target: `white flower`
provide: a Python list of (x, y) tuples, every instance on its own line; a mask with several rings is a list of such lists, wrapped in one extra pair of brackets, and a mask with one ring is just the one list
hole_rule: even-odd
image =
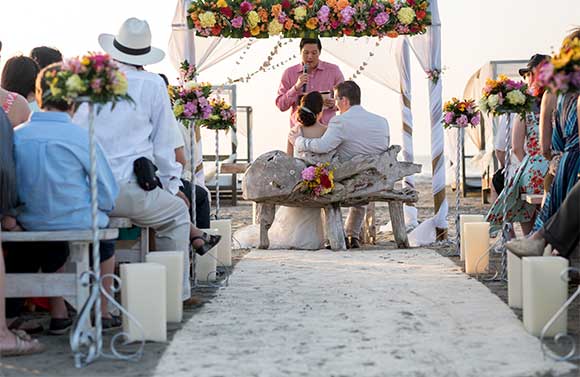
[(488, 104), (485, 98), (481, 98), (479, 101), (478, 105), (480, 110), (483, 112), (487, 112), (488, 110)]
[(519, 90), (511, 90), (506, 96), (507, 102), (513, 105), (521, 105), (525, 103), (526, 101), (526, 96)]
[(488, 101), (487, 101), (490, 108), (494, 108), (498, 105), (499, 101), (499, 97), (497, 94), (493, 94), (488, 97)]
[(188, 81), (183, 85), (186, 90), (190, 91), (196, 88), (197, 87), (197, 83), (194, 81)]

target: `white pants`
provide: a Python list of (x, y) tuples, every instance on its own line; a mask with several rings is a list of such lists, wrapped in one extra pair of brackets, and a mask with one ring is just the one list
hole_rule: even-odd
[(366, 213), (366, 206), (357, 206), (349, 208), (349, 212), (346, 220), (345, 231), (347, 237), (350, 236), (354, 238), (360, 239), (360, 235), (365, 217)]
[(160, 188), (150, 191), (145, 191), (135, 182), (120, 183), (120, 191), (113, 210), (110, 216), (125, 217), (131, 219), (131, 221), (140, 226), (153, 228), (156, 232), (156, 250), (161, 251), (184, 251), (183, 301), (191, 298), (189, 257), (189, 244), (190, 224), (188, 210), (183, 200)]

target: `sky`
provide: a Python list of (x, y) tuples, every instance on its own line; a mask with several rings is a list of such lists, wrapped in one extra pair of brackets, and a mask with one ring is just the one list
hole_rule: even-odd
[[(538, 0), (439, 0), (439, 8), (442, 25), (442, 65), (446, 68), (443, 74), (443, 99), (462, 95), (467, 80), (480, 67), (490, 60), (527, 59), (535, 53), (551, 53), (557, 48), (568, 31), (575, 26), (580, 26), (580, 0), (553, 0), (549, 2)], [(176, 0), (102, 0), (89, 2), (66, 0), (29, 0), (25, 1), (3, 0), (0, 15), (0, 39), (3, 43), (0, 65), (11, 56), (20, 53), (27, 54), (35, 46), (44, 45), (57, 47), (66, 56), (75, 56), (90, 51), (100, 51), (97, 39), (100, 33), (115, 34), (122, 22), (129, 17), (145, 18), (151, 26), (154, 46), (167, 50)], [(254, 112), (254, 157), (263, 152), (274, 149), (285, 149), (289, 113), (282, 113), (273, 105), (283, 68), (273, 71), (257, 75), (249, 83), (238, 86), (238, 105), (252, 105)], [(430, 155), (429, 117), (426, 75), (411, 55), (413, 88), (412, 105), (415, 124), (414, 133), (415, 155)], [(398, 95), (367, 79), (356, 79), (363, 91), (363, 106), (386, 117), (391, 126), (391, 143), (401, 144), (401, 121)], [(244, 56), (242, 68), (233, 63), (236, 58), (227, 66), (221, 65), (203, 75), (201, 79), (220, 84), (233, 75), (243, 75), (258, 68), (268, 51), (252, 51)], [(167, 58), (163, 62), (147, 67), (151, 72), (163, 72), (173, 81), (177, 74)], [(345, 77), (351, 76), (354, 70), (341, 65)], [(323, 51), (322, 60), (337, 62)], [(212, 148), (208, 141), (205, 152), (210, 154)], [(286, 57), (298, 52), (285, 50)], [(353, 54), (358, 53), (353, 43)]]

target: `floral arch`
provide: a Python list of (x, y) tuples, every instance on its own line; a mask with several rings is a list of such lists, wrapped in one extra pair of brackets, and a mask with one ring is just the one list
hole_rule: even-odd
[[(318, 37), (324, 38), (324, 50), (356, 70), (357, 74), (365, 76), (400, 95), (402, 116), (403, 158), (407, 161), (414, 161), (413, 142), (413, 121), (411, 107), (410, 55), (412, 50), (423, 70), (429, 74), (429, 101), (431, 130), (432, 190), (435, 213), (433, 221), (425, 221), (438, 229), (437, 238), (446, 236), (448, 206), (445, 196), (445, 177), (444, 138), (442, 124), (442, 100), (440, 19), (436, 0), (305, 0), (178, 0), (172, 26), (173, 30), (169, 44), (170, 56), (175, 67), (183, 60), (194, 62), (200, 73), (216, 64), (230, 60), (257, 40), (275, 35), (287, 38)], [(380, 48), (372, 62), (361, 64), (360, 51), (353, 51), (351, 44), (356, 38), (374, 39)], [(406, 212), (407, 223), (417, 223), (416, 211)], [(403, 183), (414, 188), (414, 177), (407, 177)]]

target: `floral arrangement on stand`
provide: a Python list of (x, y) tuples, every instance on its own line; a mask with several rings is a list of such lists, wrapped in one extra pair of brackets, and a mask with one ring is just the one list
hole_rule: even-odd
[(212, 85), (208, 83), (198, 83), (195, 81), (197, 74), (195, 66), (189, 64), (187, 60), (180, 64), (180, 70), (179, 85), (168, 87), (169, 96), (172, 104), (175, 117), (183, 123), (188, 128), (192, 118), (205, 119), (209, 118), (213, 112), (209, 99), (212, 92)]
[(47, 70), (44, 77), (49, 84), (49, 90), (44, 94), (45, 98), (58, 101), (64, 101), (70, 103), (81, 100), (102, 105), (111, 102), (113, 107), (119, 102), (125, 100), (132, 101), (131, 97), (127, 94), (128, 84), (126, 77), (110, 57), (105, 54), (91, 53), (83, 56), (71, 58), (64, 61), (60, 70)]
[(309, 194), (316, 197), (319, 197), (329, 193), (334, 189), (334, 170), (329, 168), (330, 164), (328, 163), (319, 163), (316, 165), (310, 166), (304, 169), (301, 173), (302, 181), (300, 185), (300, 190), (305, 193)]
[(523, 120), (525, 113), (530, 112), (537, 100), (529, 93), (528, 86), (522, 81), (515, 81), (510, 79), (504, 75), (500, 75), (498, 80), (488, 79), (482, 92), (482, 96), (479, 102), (479, 106), (480, 110), (496, 116), (509, 113), (518, 113)]
[(562, 46), (559, 52), (553, 55), (550, 60), (542, 64), (538, 69), (538, 84), (551, 92), (555, 93), (580, 92), (580, 39), (574, 38), (573, 40), (567, 39), (563, 42)]
[(236, 112), (229, 103), (220, 98), (214, 98), (216, 99), (211, 99), (209, 103), (212, 109), (211, 115), (207, 118), (200, 120), (199, 124), (204, 127), (211, 130), (225, 130), (227, 131), (232, 128), (235, 128), (236, 116)]
[(480, 112), (476, 105), (474, 100), (470, 99), (460, 100), (454, 97), (443, 105), (443, 124), (444, 128), (457, 128), (457, 145), (455, 169), (456, 213), (456, 252), (460, 255), (460, 194), (461, 190), (460, 183), (460, 167), (463, 162), (463, 147), (464, 129), (469, 126), (475, 127), (480, 124), (481, 118)]
[(456, 127), (459, 128), (464, 128), (470, 125), (473, 127), (479, 125), (481, 119), (481, 115), (476, 105), (474, 100), (470, 99), (466, 100), (460, 100), (454, 97), (452, 99), (444, 104), (443, 111), (444, 112), (443, 119), (443, 124), (444, 128)]
[(194, 0), (188, 10), (188, 27), (195, 30), (199, 36), (221, 36), (233, 38), (245, 38), (252, 37), (263, 38), (281, 34), (285, 37), (322, 37), (361, 36), (396, 37), (400, 35), (414, 35), (424, 33), (431, 22), (431, 15), (428, 9), (429, 3), (425, 0), (272, 0)]

